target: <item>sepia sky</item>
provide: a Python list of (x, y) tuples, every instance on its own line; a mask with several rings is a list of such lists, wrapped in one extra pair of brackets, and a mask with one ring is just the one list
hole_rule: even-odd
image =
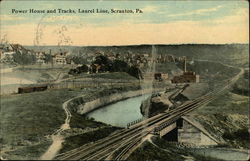
[[(190, 1), (186, 0), (180, 1), (85, 1), (37, 1), (23, 1), (5, 0), (1, 2), (1, 42), (17, 43), (25, 45), (120, 45), (143, 44), (172, 44), (195, 43), (223, 44), (226, 43), (249, 43), (249, 19), (248, 14), (249, 10), (247, 1)], [(37, 10), (60, 9), (72, 9), (77, 11), (79, 9), (133, 9), (142, 9), (143, 13), (132, 14), (126, 13), (122, 14), (80, 13), (51, 13), (47, 14), (37, 13), (20, 13), (18, 14), (12, 13), (12, 9), (21, 10), (26, 10), (33, 9)]]

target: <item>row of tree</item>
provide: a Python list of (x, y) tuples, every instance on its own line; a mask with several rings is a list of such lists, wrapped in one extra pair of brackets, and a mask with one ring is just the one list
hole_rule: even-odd
[(33, 64), (36, 63), (36, 56), (27, 52), (20, 53), (22, 52), (18, 51), (17, 52), (13, 54), (13, 61), (18, 64), (23, 65)]
[(137, 78), (138, 79), (143, 79), (141, 70), (137, 67), (135, 66), (131, 66), (131, 67), (124, 61), (120, 60), (116, 60), (112, 61), (105, 56), (101, 56), (103, 55), (95, 57), (95, 62), (94, 60), (88, 68), (88, 66), (84, 64), (81, 66), (74, 69), (69, 70), (69, 74), (77, 74), (89, 72), (91, 73), (104, 72), (125, 72)]
[[(13, 55), (13, 61), (18, 64), (23, 65), (35, 64), (37, 61), (36, 57), (34, 53), (28, 53), (28, 52), (24, 50), (23, 49), (21, 53), (21, 51), (16, 51)], [(44, 61), (45, 63), (49, 63), (52, 62), (52, 55), (48, 54), (44, 54)]]

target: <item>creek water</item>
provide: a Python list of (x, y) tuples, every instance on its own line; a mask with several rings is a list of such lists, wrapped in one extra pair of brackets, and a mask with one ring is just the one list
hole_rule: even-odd
[(213, 148), (195, 148), (190, 150), (197, 153), (201, 155), (212, 157), (219, 159), (222, 159), (228, 161), (245, 161), (249, 160), (249, 153), (245, 151), (242, 151), (237, 149), (233, 149)]
[(151, 94), (147, 94), (140, 96), (131, 98), (108, 105), (98, 109), (92, 112), (87, 115), (88, 117), (93, 118), (97, 121), (104, 122), (104, 123), (119, 127), (126, 127), (128, 123), (129, 123), (138, 119), (140, 119), (143, 117), (140, 111), (140, 108), (142, 101), (146, 100)]
[(3, 94), (17, 93), (18, 89), (21, 85), (28, 84), (33, 84), (37, 82), (33, 81), (23, 78), (19, 76), (15, 76), (14, 71), (13, 73), (13, 68), (6, 68), (4, 69), (0, 69), (0, 84), (1, 88), (0, 93)]

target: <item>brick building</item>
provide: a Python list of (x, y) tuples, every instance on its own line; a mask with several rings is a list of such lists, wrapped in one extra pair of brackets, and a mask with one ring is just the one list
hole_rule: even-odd
[(198, 76), (195, 72), (191, 71), (187, 71), (186, 68), (186, 58), (184, 58), (184, 60), (183, 71), (184, 71), (182, 75), (176, 76), (175, 75), (171, 81), (173, 83), (198, 83), (199, 81), (199, 74)]

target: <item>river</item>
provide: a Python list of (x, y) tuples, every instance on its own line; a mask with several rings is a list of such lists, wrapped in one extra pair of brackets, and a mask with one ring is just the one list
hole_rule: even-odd
[(249, 160), (249, 152), (245, 150), (236, 149), (226, 148), (191, 148), (190, 150), (201, 155), (208, 157), (212, 157), (223, 160), (230, 161), (245, 161)]
[(33, 84), (37, 82), (35, 80), (27, 79), (24, 77), (29, 74), (22, 72), (12, 70), (15, 68), (6, 68), (2, 69), (1, 67), (0, 72), (0, 85), (1, 89), (0, 91), (1, 95), (4, 94), (18, 93), (17, 92), (19, 87), (25, 84)]
[(104, 123), (119, 127), (126, 127), (128, 123), (129, 123), (135, 120), (140, 119), (143, 117), (140, 111), (140, 107), (143, 100), (147, 99), (151, 94), (147, 94), (140, 96), (131, 98), (108, 105), (98, 109), (92, 112), (87, 115), (88, 117), (93, 118), (97, 121), (104, 122)]

